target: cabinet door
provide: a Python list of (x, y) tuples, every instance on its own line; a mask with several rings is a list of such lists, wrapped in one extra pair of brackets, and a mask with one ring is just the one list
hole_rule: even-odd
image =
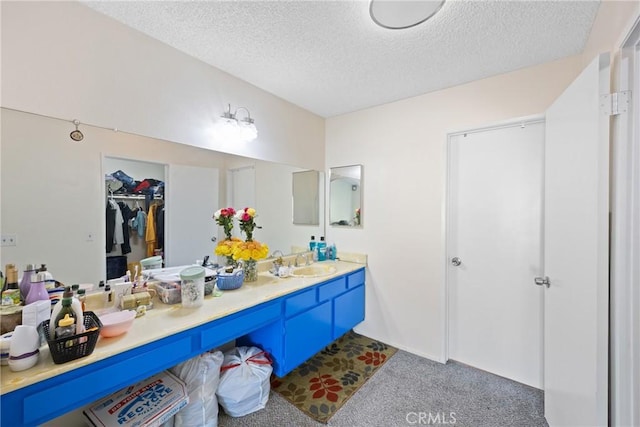
[(330, 300), (310, 310), (291, 318), (285, 322), (285, 364), (286, 368), (283, 374), (287, 373), (308, 359), (332, 341), (332, 305)]
[(334, 303), (334, 322), (333, 339), (337, 339), (359, 323), (364, 320), (365, 312), (365, 285), (361, 285), (335, 298)]

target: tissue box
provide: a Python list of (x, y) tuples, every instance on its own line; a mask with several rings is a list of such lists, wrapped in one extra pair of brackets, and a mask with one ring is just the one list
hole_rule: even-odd
[(82, 412), (93, 426), (102, 426), (109, 427), (126, 426), (131, 427), (135, 426), (154, 427), (159, 426), (168, 420), (183, 407), (187, 405), (189, 401), (185, 383), (168, 371), (164, 371), (145, 380), (123, 389), (93, 404)]

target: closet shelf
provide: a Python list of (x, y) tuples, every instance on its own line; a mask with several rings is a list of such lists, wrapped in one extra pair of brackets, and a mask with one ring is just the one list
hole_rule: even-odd
[[(145, 200), (146, 195), (140, 194), (114, 194), (109, 196), (113, 198), (113, 199), (128, 200)], [(152, 197), (156, 200), (163, 200), (163, 196), (157, 194)]]

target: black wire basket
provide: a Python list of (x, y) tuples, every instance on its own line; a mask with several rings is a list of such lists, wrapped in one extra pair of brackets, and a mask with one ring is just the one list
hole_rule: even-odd
[(93, 351), (98, 340), (100, 331), (102, 324), (96, 314), (90, 311), (86, 311), (83, 315), (83, 321), (85, 329), (84, 333), (57, 339), (51, 337), (56, 335), (51, 333), (49, 320), (42, 322), (41, 326), (44, 336), (47, 341), (53, 361), (57, 364), (61, 364), (90, 355)]

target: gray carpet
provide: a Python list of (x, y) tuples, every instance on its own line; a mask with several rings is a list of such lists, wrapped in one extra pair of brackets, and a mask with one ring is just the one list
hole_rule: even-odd
[[(477, 427), (518, 426), (527, 427), (548, 426), (543, 415), (543, 391), (482, 371), (454, 362), (443, 365), (399, 350), (329, 421), (327, 425), (336, 427), (446, 425)], [(241, 418), (231, 418), (220, 410), (219, 427), (290, 426), (300, 427), (325, 425), (313, 420), (273, 391), (265, 409)]]

